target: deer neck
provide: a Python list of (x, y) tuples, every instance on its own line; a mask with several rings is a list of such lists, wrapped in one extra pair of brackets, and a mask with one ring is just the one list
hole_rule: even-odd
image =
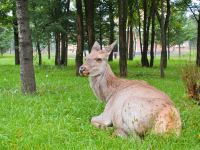
[(115, 76), (111, 69), (109, 65), (107, 64), (105, 71), (105, 72), (98, 76), (92, 77), (89, 78), (90, 82), (90, 85), (93, 90), (94, 94), (103, 101), (108, 102), (110, 97), (111, 97), (111, 95), (115, 92), (117, 85), (118, 78)]

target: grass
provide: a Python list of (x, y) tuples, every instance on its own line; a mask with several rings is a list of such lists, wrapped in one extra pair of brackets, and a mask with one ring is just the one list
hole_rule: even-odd
[[(175, 103), (180, 112), (183, 125), (183, 129), (180, 137), (148, 135), (141, 141), (136, 141), (131, 137), (126, 139), (112, 136), (113, 128), (106, 130), (97, 129), (91, 125), (89, 120), (93, 116), (101, 113), (105, 104), (97, 100), (89, 86), (88, 79), (75, 76), (74, 60), (70, 60), (68, 67), (55, 67), (52, 60), (44, 59), (44, 65), (40, 67), (35, 64), (35, 69), (37, 84), (37, 95), (28, 96), (21, 95), (20, 86), (19, 66), (13, 66), (14, 59), (13, 56), (4, 56), (0, 58), (0, 147), (1, 150), (11, 149), (12, 150), (34, 150), (38, 149), (59, 150), (73, 149), (104, 150), (111, 149), (116, 150), (120, 149), (151, 150), (159, 149), (166, 150), (200, 150), (200, 107), (193, 101), (187, 98), (184, 86), (181, 80), (181, 68), (185, 61), (176, 59), (170, 60), (166, 72), (166, 78), (162, 80), (159, 76), (159, 61), (157, 60), (154, 68), (141, 68), (139, 64), (139, 59), (133, 61), (128, 63), (129, 79), (140, 79), (148, 82), (169, 95)], [(118, 62), (111, 63), (113, 71), (117, 74), (119, 73), (118, 66)]]

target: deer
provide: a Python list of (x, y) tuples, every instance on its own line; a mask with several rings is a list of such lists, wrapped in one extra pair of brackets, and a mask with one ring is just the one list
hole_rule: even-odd
[(101, 49), (99, 43), (96, 41), (92, 47), (91, 52), (85, 59), (84, 64), (80, 66), (79, 71), (80, 75), (89, 77), (89, 82), (92, 89), (97, 98), (106, 103), (104, 111), (100, 115), (92, 117), (91, 124), (100, 129), (105, 129), (112, 126), (116, 129), (113, 134), (116, 136), (125, 137), (132, 136), (140, 139), (147, 133), (159, 134), (164, 135), (162, 134), (172, 133), (178, 136), (181, 131), (181, 121), (179, 112), (176, 108), (174, 104), (168, 96), (163, 92), (152, 86), (146, 82), (142, 80), (129, 80), (118, 77), (114, 75), (108, 62), (108, 57), (112, 51), (115, 46), (117, 42), (116, 41), (110, 45), (104, 47), (106, 48)]

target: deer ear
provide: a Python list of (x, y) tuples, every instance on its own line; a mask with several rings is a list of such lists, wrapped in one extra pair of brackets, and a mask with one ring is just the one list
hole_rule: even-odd
[(92, 50), (90, 51), (97, 51), (101, 50), (100, 45), (96, 40), (92, 47)]
[(117, 44), (117, 40), (115, 41), (110, 45), (106, 47), (106, 50), (108, 54), (109, 55), (112, 51), (116, 45)]

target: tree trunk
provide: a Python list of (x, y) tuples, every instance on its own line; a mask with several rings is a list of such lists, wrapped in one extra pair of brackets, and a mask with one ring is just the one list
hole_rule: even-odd
[(164, 57), (163, 59), (164, 63), (163, 61), (164, 64), (163, 65), (165, 69), (167, 66), (167, 33), (169, 22), (169, 20), (171, 12), (170, 13), (171, 9), (170, 11), (171, 7), (170, 4), (170, 0), (167, 0), (167, 9), (166, 18), (164, 22), (164, 33), (165, 31), (164, 35), (165, 41), (164, 46), (165, 44), (165, 49), (163, 53), (164, 53), (164, 54), (163, 58)]
[(40, 67), (42, 64), (42, 58), (40, 44), (38, 40), (36, 43), (36, 45), (39, 58), (39, 63), (38, 63)]
[(102, 50), (102, 43), (103, 45), (102, 40), (103, 42), (102, 36), (103, 32), (102, 34), (102, 6), (100, 6), (99, 19), (100, 17), (99, 28), (99, 35), (100, 47)]
[(157, 2), (158, 1), (154, 0), (152, 2), (152, 27), (151, 31), (152, 29), (151, 34), (151, 41), (150, 56), (150, 67), (153, 67), (154, 61), (154, 50), (155, 36), (155, 18), (156, 8)]
[(94, 26), (94, 12), (95, 14), (94, 7), (94, 0), (84, 0), (85, 7), (86, 19), (87, 32), (88, 36), (88, 46), (89, 52), (90, 52), (93, 45), (95, 41)]
[(200, 12), (199, 10), (199, 14), (198, 25), (198, 29), (197, 33), (198, 31), (197, 36), (197, 53), (196, 64), (199, 68), (200, 66)]
[(192, 47), (191, 42), (190, 40), (189, 42), (189, 52), (190, 50), (189, 57), (189, 61), (191, 61), (192, 49), (191, 45)]
[[(68, 25), (69, 27), (69, 23), (68, 19), (64, 22), (63, 27), (65, 27), (67, 34), (66, 33), (62, 33), (61, 36), (61, 65), (67, 66), (68, 62), (67, 63), (68, 59), (68, 37), (69, 29)], [(66, 14), (65, 14), (69, 19), (70, 7), (70, 0), (67, 0), (66, 7), (65, 5), (66, 9)]]
[(127, 76), (127, 58), (126, 56), (127, 52), (126, 35), (126, 29), (127, 13), (127, 0), (118, 0), (119, 19), (119, 42), (120, 58), (119, 62), (120, 68), (120, 76), (125, 77)]
[(63, 65), (67, 64), (66, 63), (66, 40), (65, 42), (66, 38), (66, 35), (63, 33), (61, 33), (61, 60), (60, 64)]
[(76, 59), (76, 74), (78, 77), (79, 73), (79, 68), (83, 63), (83, 54), (84, 44), (83, 25), (83, 17), (82, 13), (83, 15), (82, 8), (82, 1), (80, 0), (76, 0), (76, 4), (77, 12), (76, 16), (77, 20), (76, 22), (77, 30), (77, 44)]
[(157, 43), (155, 43), (155, 50), (154, 51), (155, 55), (154, 55), (156, 59), (157, 51)]
[(147, 9), (147, 0), (143, 0), (144, 15), (143, 26), (143, 49), (141, 61), (142, 62), (142, 66), (149, 67), (149, 64), (147, 56), (148, 48), (148, 29), (147, 25), (148, 27), (147, 23), (148, 24)]
[(33, 62), (33, 50), (31, 38), (31, 33), (29, 25), (28, 12), (28, 0), (16, 0), (16, 10), (18, 27), (19, 35), (19, 41), (20, 59), (20, 71), (22, 87), (22, 92), (25, 93), (32, 93), (36, 92), (36, 88), (35, 77)]
[(169, 37), (170, 39), (169, 34), (169, 28), (168, 26), (167, 35), (167, 45), (168, 49), (167, 47), (168, 51), (168, 55), (166, 56), (168, 56), (168, 60), (170, 60), (170, 46)]
[(139, 28), (139, 34), (140, 46), (141, 56), (143, 52), (142, 40), (141, 35), (141, 23), (140, 16), (141, 18), (139, 8), (139, 4), (138, 0), (136, 0), (137, 7), (137, 11), (139, 18), (138, 16)]
[(14, 19), (13, 20), (13, 24), (14, 38), (14, 42), (15, 56), (15, 65), (19, 65), (20, 63), (20, 59), (19, 54), (20, 56), (19, 51), (19, 42), (18, 33), (18, 29), (17, 25), (18, 27), (16, 15), (16, 9), (14, 5), (14, 8), (12, 12), (13, 14)]
[(160, 74), (161, 78), (164, 78), (165, 74), (164, 73), (165, 54), (166, 46), (165, 42), (166, 42), (165, 38), (165, 34), (164, 25), (165, 24), (164, 21), (165, 21), (164, 14), (164, 3), (163, 5), (164, 0), (161, 0), (161, 44), (162, 48), (161, 52), (160, 67)]
[(47, 48), (48, 54), (48, 59), (50, 59), (50, 57), (51, 53), (50, 55), (51, 47), (50, 40), (48, 40)]
[(129, 44), (130, 42), (129, 49), (129, 60), (133, 60), (133, 27), (131, 24), (130, 29), (130, 41)]
[(126, 56), (128, 59), (129, 46), (130, 38), (129, 40), (130, 36), (130, 30), (129, 21), (128, 23), (127, 27), (128, 26), (126, 30), (127, 30), (126, 33), (126, 42), (127, 46), (125, 47), (127, 47), (127, 51), (126, 55), (128, 56)]
[(181, 56), (181, 45), (179, 43), (179, 59)]
[[(108, 4), (109, 10), (109, 20), (110, 24), (109, 29), (110, 33), (109, 31), (109, 44), (112, 44), (114, 41), (114, 16), (113, 12), (114, 12), (113, 4), (112, 0), (109, 0)], [(113, 61), (113, 51), (112, 51), (109, 56), (108, 61)]]
[(60, 65), (60, 33), (55, 33), (56, 49), (55, 54), (55, 65)]
[(68, 36), (66, 34), (65, 41), (65, 50), (66, 48), (65, 55), (65, 60), (64, 65), (67, 66), (68, 66)]

